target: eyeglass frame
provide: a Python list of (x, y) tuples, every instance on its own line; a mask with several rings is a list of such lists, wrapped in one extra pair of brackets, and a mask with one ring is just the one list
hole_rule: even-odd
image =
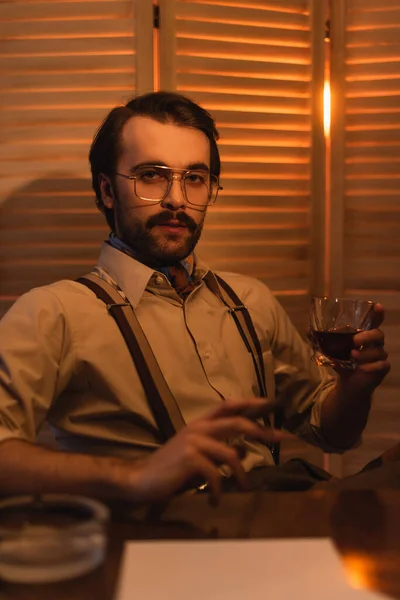
[[(161, 199), (150, 199), (139, 195), (136, 191), (136, 183), (138, 176), (134, 174), (133, 175), (129, 175), (118, 172), (113, 173), (126, 179), (134, 181), (134, 191), (136, 196), (142, 200), (153, 203), (162, 203), (168, 195), (170, 193), (173, 181), (175, 179), (180, 179), (181, 183), (181, 189), (186, 202), (192, 207), (194, 207), (198, 210), (204, 210), (209, 206), (215, 204), (219, 191), (223, 190), (223, 187), (219, 185), (219, 177), (210, 173), (210, 172), (203, 169), (184, 169), (172, 168), (165, 165), (144, 164), (137, 167), (139, 169), (146, 168), (146, 167), (165, 170), (170, 173), (168, 184), (168, 186), (164, 195)], [(210, 188), (207, 202), (202, 209), (202, 205), (191, 203), (187, 196), (184, 175), (185, 174), (193, 172), (198, 172), (200, 171), (207, 173), (210, 179)], [(217, 187), (214, 200), (210, 201), (211, 189), (211, 180)], [(179, 178), (176, 177), (175, 173), (182, 173)]]

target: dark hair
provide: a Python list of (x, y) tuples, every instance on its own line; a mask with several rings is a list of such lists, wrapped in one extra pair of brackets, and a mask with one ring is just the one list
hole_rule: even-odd
[(220, 157), (216, 141), (220, 138), (213, 119), (207, 111), (188, 98), (180, 94), (171, 92), (154, 92), (133, 98), (124, 106), (120, 106), (111, 110), (99, 128), (93, 140), (89, 154), (92, 176), (92, 186), (96, 196), (97, 207), (104, 213), (108, 224), (113, 231), (115, 226), (114, 211), (105, 207), (101, 195), (99, 183), (99, 175), (103, 173), (109, 176), (113, 183), (116, 166), (121, 150), (120, 140), (123, 127), (132, 117), (140, 115), (153, 118), (161, 123), (171, 123), (185, 127), (191, 127), (201, 131), (206, 135), (210, 143), (210, 170), (212, 175), (220, 176)]

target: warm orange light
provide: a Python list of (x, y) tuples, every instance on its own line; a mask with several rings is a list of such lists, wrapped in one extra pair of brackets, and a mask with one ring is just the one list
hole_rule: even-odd
[(323, 101), (324, 103), (324, 128), (325, 136), (329, 138), (331, 123), (331, 95), (330, 82), (325, 80), (324, 87)]
[(364, 554), (349, 553), (342, 556), (344, 564), (346, 578), (350, 586), (356, 589), (366, 589), (373, 588), (374, 580), (374, 563), (371, 558)]

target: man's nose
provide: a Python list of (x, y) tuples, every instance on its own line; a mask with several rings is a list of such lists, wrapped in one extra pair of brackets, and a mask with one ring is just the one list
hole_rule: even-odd
[(172, 179), (171, 186), (169, 192), (164, 200), (163, 199), (162, 205), (163, 207), (173, 209), (175, 210), (182, 207), (186, 205), (186, 200), (183, 189), (183, 181), (182, 177), (174, 175)]

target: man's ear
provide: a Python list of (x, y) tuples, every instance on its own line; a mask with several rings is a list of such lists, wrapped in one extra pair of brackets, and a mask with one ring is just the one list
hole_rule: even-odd
[(114, 209), (115, 198), (113, 188), (110, 177), (100, 172), (99, 179), (99, 184), (101, 195), (102, 200), (105, 207), (109, 209)]

